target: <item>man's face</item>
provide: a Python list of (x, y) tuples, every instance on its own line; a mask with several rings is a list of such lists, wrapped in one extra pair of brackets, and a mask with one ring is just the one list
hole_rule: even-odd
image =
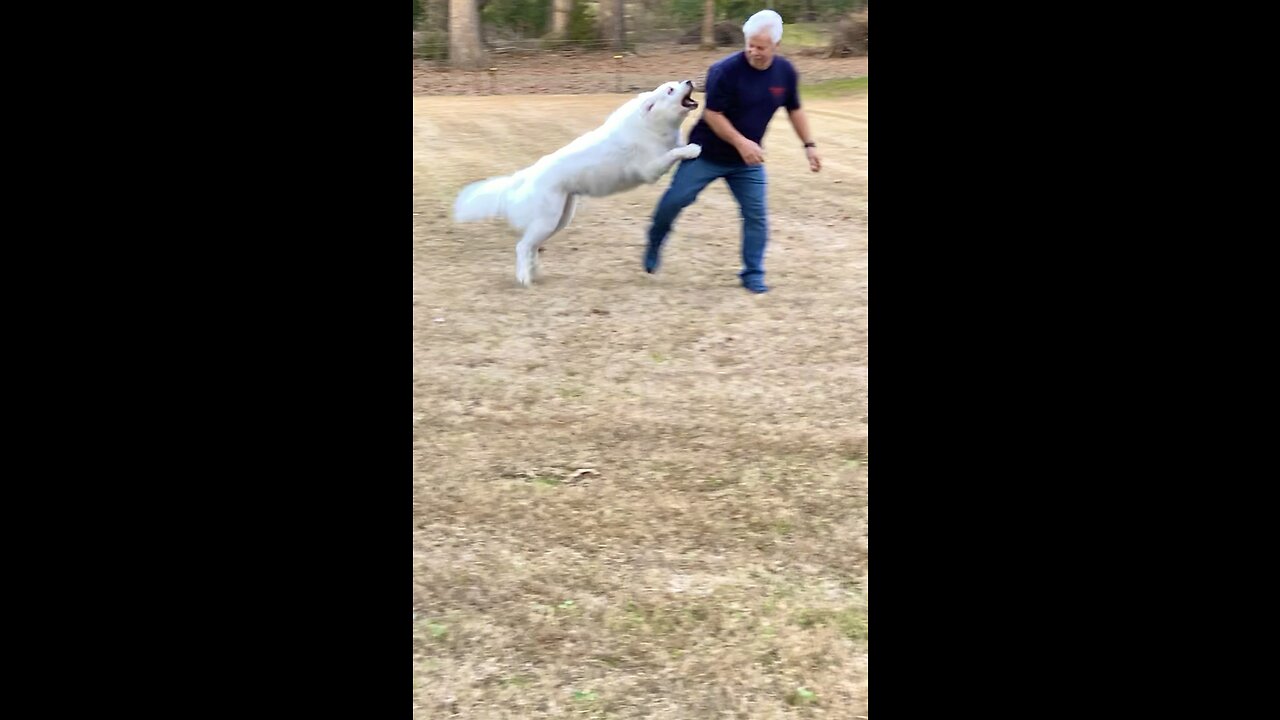
[(747, 38), (746, 52), (749, 63), (754, 69), (763, 70), (769, 68), (773, 60), (777, 45), (772, 40), (768, 31), (763, 31)]

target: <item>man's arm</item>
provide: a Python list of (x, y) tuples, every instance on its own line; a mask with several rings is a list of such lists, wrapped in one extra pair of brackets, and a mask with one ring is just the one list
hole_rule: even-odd
[(764, 160), (762, 150), (759, 145), (743, 136), (722, 113), (708, 109), (703, 111), (703, 117), (714, 133), (737, 150), (748, 165), (762, 164)]
[[(797, 135), (806, 146), (814, 142), (804, 110), (800, 107), (789, 111), (789, 117)], [(818, 172), (821, 167), (820, 157), (815, 147), (807, 147), (805, 148), (811, 171)]]

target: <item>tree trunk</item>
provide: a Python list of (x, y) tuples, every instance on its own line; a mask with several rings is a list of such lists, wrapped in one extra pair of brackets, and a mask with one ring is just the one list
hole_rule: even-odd
[(625, 35), (625, 0), (601, 0), (599, 5), (598, 24), (599, 36), (603, 39), (608, 41), (609, 48), (616, 51), (625, 49), (626, 42)]
[(552, 29), (551, 33), (552, 37), (559, 39), (566, 37), (568, 33), (569, 23), (573, 5), (573, 0), (552, 0)]
[(715, 0), (705, 0), (701, 39), (701, 48), (705, 50), (715, 49), (716, 45), (714, 33), (715, 15)]
[(475, 0), (449, 0), (449, 60), (452, 67), (460, 69), (483, 69), (487, 64), (487, 57), (481, 41), (479, 9)]

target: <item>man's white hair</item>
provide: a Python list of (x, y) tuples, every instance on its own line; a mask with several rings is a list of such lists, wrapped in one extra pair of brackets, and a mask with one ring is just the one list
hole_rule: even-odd
[(744, 23), (743, 28), (744, 35), (748, 40), (755, 35), (767, 30), (773, 43), (777, 44), (781, 39), (783, 32), (783, 21), (780, 15), (772, 10), (763, 10), (754, 14)]

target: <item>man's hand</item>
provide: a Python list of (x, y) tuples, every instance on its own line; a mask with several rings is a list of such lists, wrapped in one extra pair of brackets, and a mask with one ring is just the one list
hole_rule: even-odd
[(751, 165), (760, 164), (764, 162), (764, 157), (762, 148), (756, 143), (744, 137), (737, 145), (737, 149), (746, 164)]
[(819, 172), (821, 168), (821, 160), (816, 148), (812, 147), (806, 148), (806, 153), (809, 163), (810, 168), (812, 172)]

